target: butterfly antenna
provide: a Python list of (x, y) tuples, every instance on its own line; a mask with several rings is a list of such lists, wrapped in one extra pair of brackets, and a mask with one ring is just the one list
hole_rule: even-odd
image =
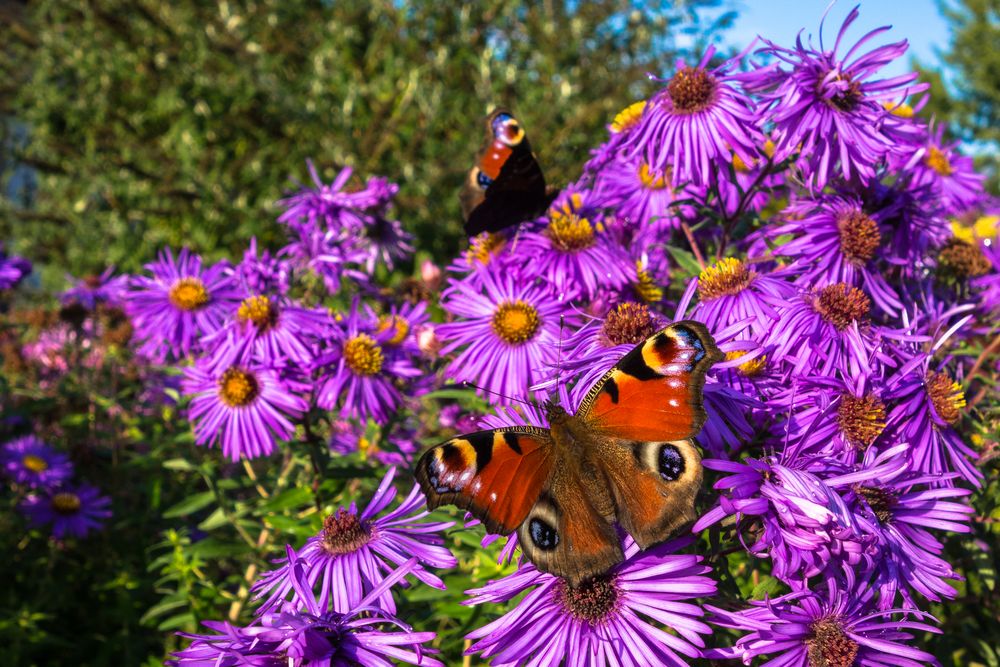
[(483, 391), (485, 393), (494, 395), (507, 400), (532, 406), (537, 409), (540, 407), (535, 403), (528, 400), (504, 394), (473, 383), (468, 381), (464, 381), (460, 384), (464, 386), (469, 387)]

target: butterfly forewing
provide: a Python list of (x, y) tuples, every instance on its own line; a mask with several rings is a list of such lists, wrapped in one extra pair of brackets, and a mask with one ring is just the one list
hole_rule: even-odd
[(529, 427), (512, 427), (480, 431), (454, 438), (430, 449), (422, 456), (417, 465), (416, 476), (431, 508), (451, 504), (467, 510), (484, 523), (490, 533), (509, 534), (521, 525), (548, 482), (553, 465), (552, 445), (547, 430)]
[(697, 434), (705, 420), (702, 395), (706, 372), (722, 356), (704, 325), (693, 321), (683, 321), (669, 325), (646, 340), (627, 354), (595, 384), (582, 401), (577, 417), (598, 433), (633, 442), (655, 442), (687, 439)]

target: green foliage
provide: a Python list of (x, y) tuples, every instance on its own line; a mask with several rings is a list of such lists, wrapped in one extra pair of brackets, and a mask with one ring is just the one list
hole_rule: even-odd
[(511, 105), (521, 115), (550, 180), (557, 183), (571, 179), (622, 103), (650, 93), (644, 74), (664, 72), (676, 57), (676, 36), (714, 34), (731, 20), (731, 14), (715, 12), (711, 26), (699, 21), (699, 10), (721, 4), (720, 0), (444, 4), (433, 0), (200, 2), (157, 3), (110, 0), (76, 3), (43, 0), (11, 14), (0, 27), (0, 111), (28, 126), (28, 139), (9, 166), (29, 165), (38, 172), (37, 194), (26, 208), (11, 200), (0, 205), (0, 238), (18, 237), (17, 249), (35, 261), (75, 272), (97, 271), (109, 263), (134, 271), (157, 247), (187, 245), (212, 257), (237, 256), (252, 235), (268, 243), (276, 233), (273, 206), (293, 177), (306, 180), (305, 158), (314, 157), (328, 179), (334, 165), (352, 164), (361, 175), (391, 174), (402, 186), (398, 202), (425, 249), (443, 258), (456, 249), (461, 222), (455, 195), (482, 139), (481, 119), (495, 104)]
[(1000, 162), (997, 157), (1000, 146), (1000, 51), (996, 47), (1000, 42), (1000, 0), (939, 0), (940, 9), (950, 25), (951, 38), (949, 47), (941, 56), (949, 68), (945, 73), (921, 66), (922, 79), (931, 82), (930, 100), (924, 111), (925, 115), (933, 116), (946, 123), (951, 134), (969, 143), (977, 157), (977, 166), (988, 174), (988, 188), (995, 194), (1000, 194)]

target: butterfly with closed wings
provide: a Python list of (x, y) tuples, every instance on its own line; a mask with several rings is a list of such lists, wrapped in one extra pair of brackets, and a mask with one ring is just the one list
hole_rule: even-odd
[(488, 115), (486, 140), (460, 194), (460, 199), (466, 232), (469, 237), (485, 232), (494, 233), (538, 216), (545, 211), (557, 193), (547, 189), (543, 174), (520, 122), (507, 109), (499, 108)]
[(449, 504), (468, 510), (492, 533), (508, 534), (516, 530), (523, 554), (541, 570), (562, 577), (574, 587), (624, 560), (615, 525), (616, 521), (643, 549), (665, 540), (694, 518), (694, 502), (702, 480), (701, 456), (692, 440), (707, 418), (701, 401), (706, 371), (723, 357), (703, 324), (685, 320), (665, 327), (629, 352), (588, 391), (575, 415), (552, 403), (545, 405), (550, 428), (523, 426), (485, 430), (457, 437), (428, 450), (419, 460), (415, 474), (431, 508)]

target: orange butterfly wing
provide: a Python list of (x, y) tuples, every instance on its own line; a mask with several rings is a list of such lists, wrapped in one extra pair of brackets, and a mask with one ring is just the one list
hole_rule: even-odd
[(702, 402), (702, 392), (706, 374), (711, 365), (724, 358), (704, 324), (692, 321), (682, 321), (667, 326), (628, 353), (595, 384), (584, 398), (576, 415), (597, 433), (633, 441), (669, 441), (687, 439), (698, 433), (706, 418)]
[(454, 438), (430, 449), (419, 459), (415, 474), (431, 508), (451, 504), (468, 511), (485, 524), (490, 533), (509, 534), (522, 524), (541, 494), (553, 468), (553, 449), (548, 430), (530, 427), (510, 427), (480, 431)]

